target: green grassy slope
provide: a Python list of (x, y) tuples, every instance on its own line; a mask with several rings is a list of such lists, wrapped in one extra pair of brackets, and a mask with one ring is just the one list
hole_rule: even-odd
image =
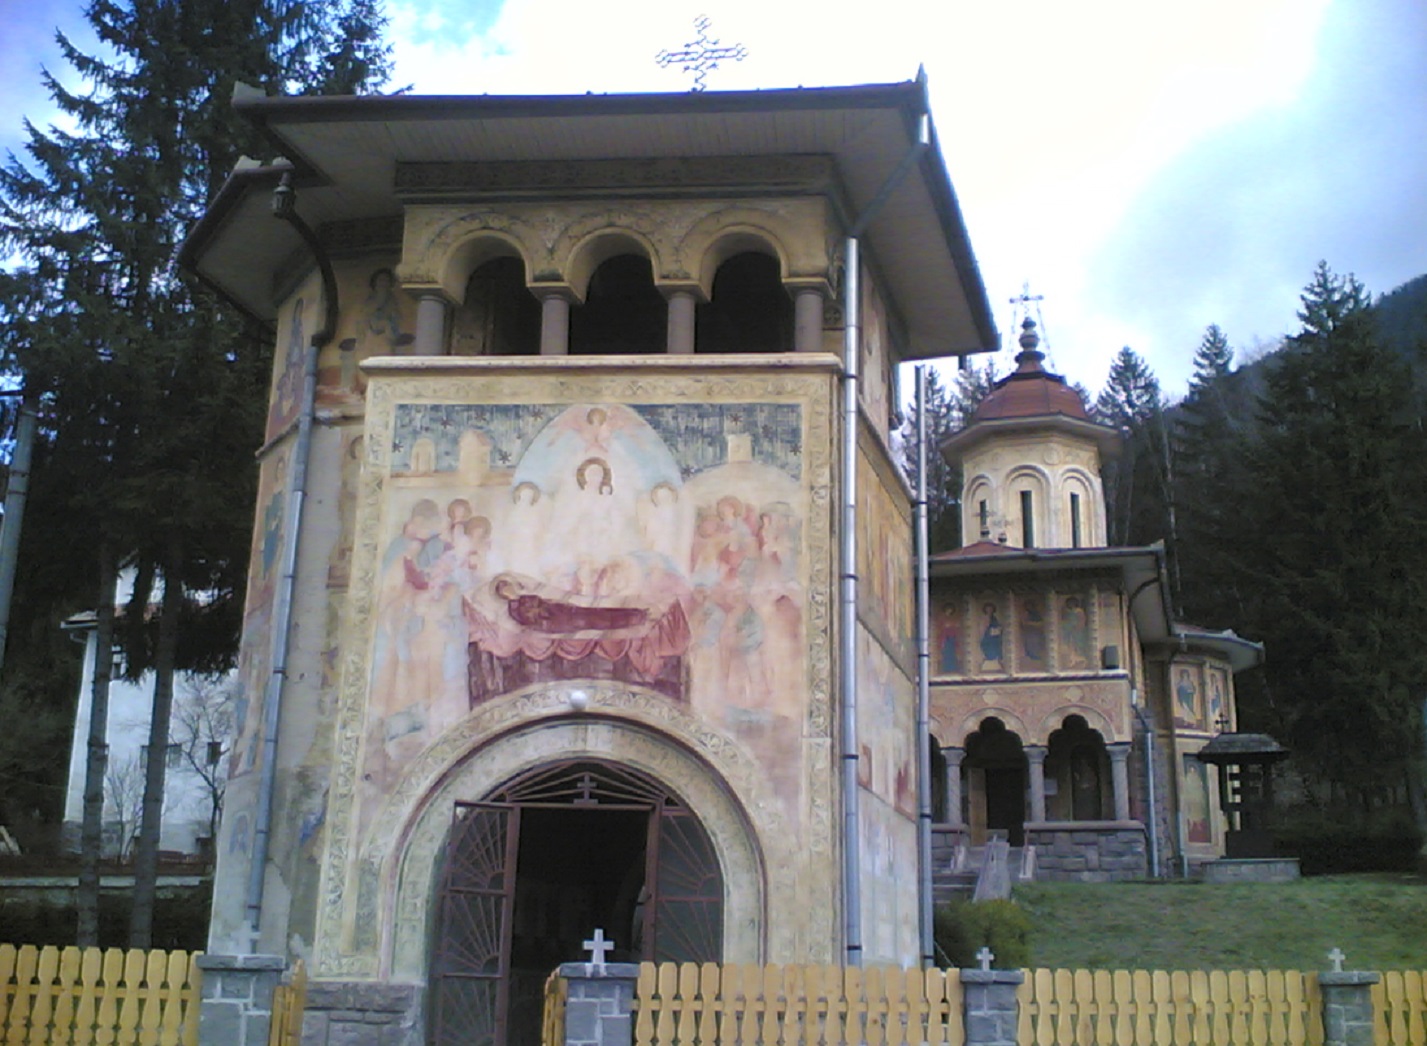
[(1427, 969), (1427, 879), (1415, 876), (1363, 875), (1316, 877), (1282, 885), (1208, 885), (1200, 883), (1090, 884), (1033, 884), (1016, 888), (1014, 898), (1030, 915), (1035, 930), (1031, 942), (1033, 965), (1047, 967), (1182, 969), (1242, 968), (1328, 970), (1327, 953), (1336, 946), (1344, 951), (1349, 969)]

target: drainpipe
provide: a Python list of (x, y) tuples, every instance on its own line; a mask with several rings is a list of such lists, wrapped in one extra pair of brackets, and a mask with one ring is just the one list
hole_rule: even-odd
[(3, 525), (0, 529), (0, 667), (3, 667), (12, 597), (18, 561), (18, 554), (31, 468), (32, 453), (38, 426), (38, 398), (32, 394), (23, 396), (18, 415), (15, 444), (10, 463), (4, 505)]
[(933, 816), (931, 782), (929, 692), (930, 661), (929, 650), (929, 560), (926, 397), (926, 365), (916, 367), (917, 455), (917, 481), (915, 514), (917, 609), (916, 632), (918, 698), (917, 715), (919, 830), (918, 835), (919, 897), (920, 930), (923, 968), (935, 966), (933, 906), (933, 879), (931, 833)]
[(321, 275), (326, 303), (324, 327), (312, 336), (306, 359), (292, 467), (289, 472), (288, 508), (281, 574), (274, 594), (272, 667), (264, 691), (262, 750), (258, 803), (246, 903), (251, 949), (255, 948), (260, 933), (267, 858), (270, 844), (278, 746), (278, 730), (289, 652), (292, 604), (297, 580), (297, 549), (303, 516), (315, 404), (318, 351), (335, 336), (338, 314), (337, 284), (330, 260), (313, 231), (295, 211), (296, 197), (290, 174), (284, 174), (271, 202), (274, 216), (292, 225), (316, 259)]
[(1148, 824), (1148, 842), (1151, 878), (1156, 879), (1161, 877), (1158, 811), (1156, 781), (1155, 752), (1155, 735), (1152, 724), (1137, 701), (1137, 695), (1132, 687), (1132, 707), (1139, 725), (1144, 732), (1147, 782), (1147, 803), (1149, 811)]
[(856, 673), (857, 586), (856, 533), (856, 476), (859, 398), (860, 312), (860, 236), (931, 141), (929, 117), (923, 113), (919, 118), (917, 139), (879, 190), (848, 230), (844, 252), (844, 304), (843, 415), (840, 614), (841, 761), (842, 765), (844, 913), (845, 960), (848, 966), (862, 966), (858, 760)]

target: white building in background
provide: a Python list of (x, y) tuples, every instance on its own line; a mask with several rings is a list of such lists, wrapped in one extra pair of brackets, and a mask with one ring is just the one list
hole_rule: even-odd
[[(167, 760), (160, 851), (190, 855), (207, 854), (216, 825), (227, 768), (225, 758), (232, 726), (235, 680), (232, 674), (216, 677), (181, 672), (176, 675), (169, 743), (163, 757)], [(147, 671), (136, 681), (124, 680), (122, 655), (117, 655), (109, 690), (107, 725), (108, 762), (104, 790), (104, 857), (127, 857), (139, 832), (155, 675)], [(79, 850), (97, 647), (96, 612), (88, 611), (69, 618), (62, 627), (85, 648), (66, 790), (63, 840), (67, 850)], [(126, 572), (119, 581), (115, 608), (121, 613), (132, 592), (133, 573)]]

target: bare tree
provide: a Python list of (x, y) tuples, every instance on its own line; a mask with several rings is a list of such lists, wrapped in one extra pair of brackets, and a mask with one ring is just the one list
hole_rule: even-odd
[(132, 755), (125, 759), (109, 762), (105, 774), (106, 803), (117, 831), (118, 854), (119, 860), (128, 860), (131, 855), (139, 822), (141, 818), (145, 776), (144, 761), (139, 755)]
[(208, 801), (208, 839), (215, 838), (221, 814), (226, 781), (226, 759), (234, 732), (234, 719), (238, 685), (236, 675), (217, 677), (187, 677), (183, 683), (174, 711), (170, 743), (179, 749), (183, 766), (201, 784)]

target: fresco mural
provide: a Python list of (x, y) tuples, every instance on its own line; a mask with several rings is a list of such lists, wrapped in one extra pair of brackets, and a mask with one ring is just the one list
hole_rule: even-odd
[(306, 355), (310, 329), (308, 298), (299, 294), (286, 311), (285, 322), (279, 320), (280, 335), (275, 357), (274, 379), (264, 440), (269, 442), (296, 420), (300, 407)]
[(1018, 669), (1024, 672), (1046, 672), (1049, 668), (1049, 656), (1047, 626), (1046, 597), (1044, 593), (1029, 592), (1016, 595)]
[(342, 302), (361, 302), (356, 309), (345, 309), (336, 341), (323, 351), (319, 359), (317, 403), (328, 408), (360, 408), (364, 399), (366, 381), (360, 370), (360, 363), (370, 357), (402, 354), (414, 341), (414, 306), (409, 297), (401, 293), (392, 267), (368, 264), (359, 267), (347, 264), (337, 273)]
[(979, 596), (972, 601), (977, 610), (974, 625), (976, 640), (977, 671), (981, 673), (1003, 673), (1009, 671), (1008, 642), (1005, 625), (1008, 618), (1005, 599), (1002, 595)]
[(1227, 700), (1230, 682), (1227, 669), (1217, 668), (1206, 669), (1208, 687), (1206, 729), (1217, 732), (1221, 730), (1232, 729)]
[(1186, 841), (1192, 843), (1212, 843), (1211, 802), (1208, 767), (1190, 754), (1183, 757), (1184, 777), (1184, 802), (1183, 806), (1186, 830)]
[[(801, 407), (791, 404), (397, 404), (371, 640), (365, 779), (379, 793), (423, 746), (476, 707), (505, 693), (539, 683), (576, 679), (617, 681), (655, 691), (769, 751), (797, 751), (806, 686), (802, 538), (805, 510), (801, 467)], [(789, 806), (795, 806), (799, 766), (778, 767)]]
[(1082, 594), (1058, 595), (1058, 667), (1064, 671), (1088, 671), (1093, 669), (1092, 650), (1092, 626), (1090, 612), (1095, 604), (1091, 598)]
[(964, 611), (960, 598), (946, 600), (938, 605), (933, 616), (933, 652), (936, 659), (936, 673), (944, 675), (957, 675), (963, 673), (966, 652), (964, 632)]
[(858, 635), (858, 728), (860, 749), (859, 774), (861, 784), (902, 815), (911, 818), (916, 817), (916, 767), (913, 745), (916, 698), (913, 682), (896, 665), (875, 639), (864, 629)]
[(265, 689), (271, 661), (270, 630), (268, 625), (276, 583), (281, 572), (289, 489), (289, 447), (284, 447), (267, 456), (260, 469), (257, 509), (244, 615), (243, 641), (239, 656), (239, 689), (234, 721), (240, 728), (229, 758), (229, 780), (240, 777), (255, 768)]
[(1172, 668), (1173, 721), (1177, 727), (1198, 730), (1204, 729), (1204, 714), (1203, 691), (1200, 666), (1177, 663)]
[(910, 638), (914, 635), (912, 617), (915, 605), (912, 564), (912, 529), (908, 506), (894, 495), (866, 453), (860, 453), (858, 473), (858, 545), (860, 617), (877, 629), (883, 641), (891, 645), (905, 663), (913, 656)]

